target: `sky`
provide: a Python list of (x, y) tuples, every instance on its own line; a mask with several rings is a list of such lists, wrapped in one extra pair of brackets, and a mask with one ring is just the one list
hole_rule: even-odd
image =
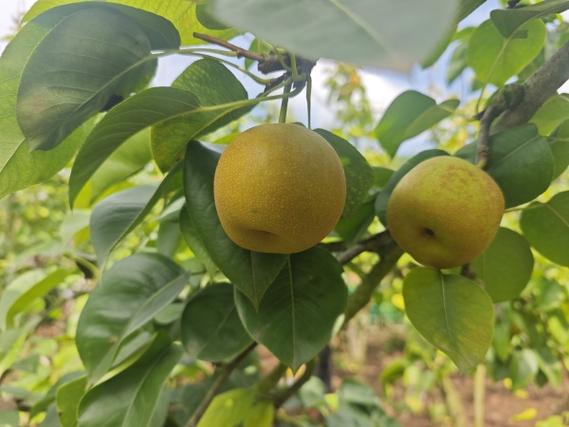
[[(409, 74), (404, 74), (387, 70), (379, 70), (363, 69), (361, 75), (373, 110), (378, 118), (385, 109), (397, 95), (406, 90), (412, 88), (426, 93), (435, 98), (439, 102), (450, 97), (464, 98), (464, 92), (470, 78), (467, 72), (451, 86), (447, 86), (445, 79), (446, 67), (451, 51), (447, 50), (445, 54), (435, 65), (427, 70), (415, 66)], [(313, 71), (313, 127), (334, 128), (334, 112), (326, 102), (327, 92), (324, 83), (326, 76), (326, 69), (333, 64), (328, 61), (321, 60)], [(35, 0), (0, 0), (2, 4), (0, 15), (0, 38), (10, 33), (14, 25), (14, 18), (19, 16), (33, 4)], [(168, 85), (194, 60), (187, 57), (174, 56), (166, 58), (161, 61), (154, 85)], [(478, 25), (489, 17), (490, 11), (500, 6), (498, 0), (489, 0), (460, 23), (461, 27)], [(300, 96), (290, 102), (290, 106), (296, 119), (302, 120), (306, 118), (305, 96)], [(251, 81), (240, 78), (252, 96), (261, 89)], [(416, 140), (410, 140), (402, 146), (403, 155), (407, 148), (415, 145)], [(239, 38), (234, 41), (247, 47), (247, 39)], [(0, 52), (4, 47), (0, 41)], [(567, 85), (562, 89), (569, 90), (569, 85)]]

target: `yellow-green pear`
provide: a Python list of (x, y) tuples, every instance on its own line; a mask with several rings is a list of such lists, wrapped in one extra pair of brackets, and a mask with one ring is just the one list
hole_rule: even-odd
[(494, 180), (485, 172), (465, 160), (449, 156), (440, 156), (423, 161), (406, 174), (395, 187), (390, 197), (387, 208), (387, 226), (395, 241), (419, 263), (437, 268), (449, 268), (464, 265), (478, 256), (490, 245), (498, 229), (505, 208), (503, 194)]
[(275, 253), (294, 253), (303, 251), (319, 243), (334, 227), (342, 214), (346, 197), (346, 183), (343, 168), (339, 157), (327, 141), (317, 133), (296, 124), (264, 124), (248, 130), (238, 136), (223, 153), (216, 168), (214, 180), (214, 196), (216, 209), (222, 226), (228, 237), (241, 247), (258, 252)]

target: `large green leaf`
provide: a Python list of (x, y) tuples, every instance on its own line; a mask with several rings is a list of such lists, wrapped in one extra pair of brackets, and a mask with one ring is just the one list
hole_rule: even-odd
[(91, 201), (98, 199), (107, 190), (115, 184), (124, 182), (128, 178), (138, 172), (151, 161), (152, 157), (150, 145), (150, 130), (140, 132), (129, 139), (109, 157), (106, 161), (94, 174), (91, 181)]
[(57, 389), (56, 400), (57, 409), (62, 427), (76, 427), (78, 420), (78, 410), (80, 401), (84, 394), (86, 389), (87, 381), (86, 377), (82, 376), (64, 384)]
[[(537, 134), (535, 126), (531, 124), (497, 133), (493, 135), (490, 140), (489, 158), (486, 169), (500, 187), (505, 197), (506, 207), (513, 207), (531, 201), (546, 190), (551, 182), (553, 175), (554, 161), (550, 145), (544, 138)], [(469, 144), (455, 154), (474, 163), (476, 144)]]
[(558, 264), (565, 266), (569, 266), (569, 190), (556, 195), (546, 203), (534, 203), (522, 211), (520, 222), (523, 233), (533, 247), (545, 257)]
[(347, 290), (342, 278), (342, 268), (332, 255), (323, 249), (316, 247), (305, 252), (289, 255), (288, 264), (269, 288), (260, 303), (258, 311), (241, 292), (237, 291), (235, 295), (238, 312), (245, 327), (254, 339), (264, 345), (281, 361), (295, 370), (318, 354), (330, 339), (336, 319), (343, 313), (346, 304)]
[(76, 152), (86, 135), (84, 126), (80, 128), (55, 149), (48, 152), (31, 152), (17, 121), (16, 108), (18, 90), (23, 70), (30, 56), (36, 47), (53, 25), (57, 25), (57, 20), (50, 21), (42, 19), (37, 22), (30, 22), (21, 30), (6, 48), (0, 60), (0, 126), (0, 186), (0, 198), (10, 193), (48, 179), (65, 166)]
[(50, 273), (39, 270), (33, 270), (25, 273), (18, 277), (2, 290), (0, 302), (0, 329), (13, 328), (15, 316), (24, 311), (38, 299), (42, 297), (57, 286), (62, 284), (70, 272), (62, 269), (58, 269)]
[(205, 243), (199, 234), (198, 229), (193, 218), (189, 213), (185, 205), (180, 212), (179, 223), (182, 234), (188, 246), (194, 254), (204, 265), (212, 278), (218, 269), (208, 252)]
[(323, 57), (356, 64), (386, 67), (404, 68), (425, 58), (445, 35), (453, 23), (458, 5), (456, 0), (433, 0), (426, 2), (419, 0), (362, 0), (349, 2), (334, 0), (250, 0), (239, 2), (231, 0), (213, 0), (212, 9), (220, 20), (243, 30), (249, 31), (260, 37), (308, 58), (315, 59)]
[[(152, 128), (152, 149), (155, 160), (162, 170), (167, 170), (177, 161), (183, 158), (184, 148), (189, 141), (216, 130), (247, 113), (252, 107), (229, 107), (213, 111), (206, 112), (188, 117), (177, 118), (160, 124)], [(210, 59), (202, 59), (191, 64), (173, 83), (172, 87), (189, 91), (196, 96), (200, 105), (217, 105), (246, 100), (248, 98), (246, 90), (233, 74), (222, 64), (218, 61)]]
[(449, 155), (444, 150), (435, 149), (420, 152), (406, 162), (396, 171), (392, 174), (387, 183), (377, 197), (375, 204), (375, 209), (376, 213), (383, 224), (386, 225), (386, 215), (388, 202), (392, 192), (400, 180), (413, 168), (423, 161), (433, 157)]
[(531, 5), (524, 5), (523, 7), (507, 9), (499, 9), (491, 11), (491, 19), (503, 35), (507, 37), (522, 27), (529, 21), (538, 18), (544, 17), (551, 14), (561, 13), (569, 8), (569, 0), (547, 0)]
[(149, 212), (157, 201), (160, 194), (157, 190), (157, 186), (147, 185), (136, 187), (115, 193), (95, 206), (91, 216), (90, 225), (90, 229), (91, 241), (95, 249), (98, 261), (100, 265), (104, 266), (108, 256), (114, 247), (144, 218), (145, 214)]
[(187, 353), (191, 356), (203, 360), (218, 362), (228, 359), (238, 354), (251, 344), (252, 340), (243, 327), (239, 318), (234, 302), (233, 287), (228, 284), (214, 284), (207, 287), (193, 296), (186, 306), (182, 317), (181, 338)]
[(152, 348), (141, 359), (118, 375), (96, 386), (88, 392), (80, 402), (78, 427), (152, 427), (151, 422), (166, 380), (184, 352), (180, 345), (173, 344), (161, 349)]
[(78, 350), (91, 382), (101, 377), (113, 364), (119, 350), (120, 344), (128, 337), (149, 321), (165, 307), (172, 302), (187, 284), (187, 276), (182, 269), (167, 258), (159, 255), (140, 253), (120, 261), (104, 274), (96, 289), (92, 292), (86, 305), (81, 314), (78, 324), (76, 342)]
[(481, 5), (487, 1), (485, 0), (461, 0), (460, 2), (459, 13), (459, 20), (461, 20), (465, 18), (469, 15), (477, 8)]
[(406, 312), (411, 322), (423, 336), (430, 343), (447, 354), (462, 371), (470, 370), (483, 361), (485, 355), (492, 341), (494, 325), (494, 311), (491, 298), (484, 290), (471, 280), (459, 275), (447, 275), (433, 269), (420, 267), (414, 269), (405, 277), (403, 291)]
[(72, 169), (70, 180), (70, 200), (72, 205), (79, 192), (95, 172), (111, 154), (133, 135), (149, 127), (174, 117), (195, 114), (199, 106), (197, 98), (189, 92), (173, 88), (161, 87), (163, 88), (151, 88), (129, 98), (111, 110), (96, 126), (79, 152)]
[[(176, 27), (181, 37), (182, 45), (201, 44), (204, 42), (193, 37), (193, 32), (206, 33), (222, 39), (228, 39), (236, 35), (236, 31), (231, 29), (220, 31), (212, 31), (199, 22), (196, 12), (197, 2), (184, 0), (109, 0), (108, 3), (113, 3), (125, 5), (144, 10), (163, 17), (171, 22)], [(27, 21), (49, 9), (58, 6), (71, 3), (83, 2), (86, 0), (37, 0), (29, 11), (25, 14), (24, 21)]]
[(386, 110), (375, 130), (375, 134), (384, 150), (393, 158), (402, 142), (419, 134), (433, 126), (440, 121), (452, 114), (459, 104), (459, 100), (451, 99), (437, 105), (434, 99), (419, 92), (412, 90), (404, 92), (395, 99)]
[(515, 32), (505, 37), (500, 32), (490, 19), (481, 24), (472, 36), (470, 40), (467, 55), (467, 62), (474, 70), (478, 79), (484, 83), (491, 83), (501, 86), (511, 77), (522, 71), (539, 53), (544, 46), (546, 33), (545, 24), (540, 20), (534, 20), (525, 24)]
[(496, 303), (513, 299), (518, 297), (530, 279), (533, 268), (534, 262), (530, 247), (525, 238), (514, 231), (504, 228), (500, 228), (494, 240), (488, 249), (470, 264), (477, 277), (483, 281), (485, 289)]
[(513, 353), (510, 365), (510, 376), (512, 379), (512, 387), (516, 390), (522, 388), (526, 388), (530, 383), (539, 370), (539, 364), (537, 355), (533, 350), (526, 348)]
[(349, 244), (358, 240), (367, 232), (368, 228), (375, 216), (375, 210), (374, 208), (376, 197), (375, 195), (370, 195), (367, 200), (362, 203), (353, 210), (349, 216), (343, 216), (336, 225), (335, 230), (337, 234), (341, 237), (343, 241)]
[(562, 124), (554, 134), (555, 138), (554, 142), (550, 146), (554, 159), (554, 164), (553, 179), (557, 178), (566, 170), (569, 165), (569, 119)]
[(274, 406), (271, 401), (262, 399), (257, 396), (254, 388), (248, 389), (240, 388), (225, 392), (215, 397), (211, 404), (207, 409), (197, 427), (237, 427), (241, 426), (246, 427), (269, 427), (273, 426), (274, 416)]
[(535, 114), (530, 121), (536, 125), (540, 134), (543, 135), (549, 135), (564, 122), (569, 119), (569, 94), (559, 94), (553, 96), (546, 101)]
[(342, 163), (346, 179), (347, 193), (346, 202), (342, 216), (347, 218), (354, 213), (357, 209), (368, 197), (368, 192), (372, 185), (374, 177), (372, 169), (365, 158), (352, 144), (336, 135), (324, 129), (316, 129), (315, 131), (325, 138), (334, 149), (338, 155)]
[(279, 254), (269, 254), (253, 252), (239, 247), (227, 237), (221, 225), (215, 209), (213, 190), (213, 179), (215, 170), (219, 157), (219, 153), (208, 149), (196, 141), (187, 145), (184, 173), (184, 183), (187, 212), (192, 219), (199, 239), (207, 250), (211, 258), (223, 273), (229, 278), (232, 283), (252, 301), (255, 306), (259, 304), (265, 292), (285, 265), (287, 257)]
[(90, 219), (91, 239), (100, 265), (104, 265), (111, 251), (120, 241), (140, 224), (160, 199), (168, 191), (171, 184), (177, 177), (178, 168), (169, 174), (158, 187), (150, 185), (139, 186), (115, 193), (95, 206)]
[[(38, 20), (54, 15), (66, 13), (67, 17), (54, 26), (43, 38), (30, 57), (23, 72), (18, 94), (17, 107), (18, 122), (31, 148), (49, 149), (54, 147), (89, 117), (102, 109), (113, 96), (125, 96), (149, 80), (156, 66), (156, 58), (151, 55), (152, 43), (144, 27), (121, 10), (130, 8), (104, 5), (100, 1), (82, 4), (65, 6), (53, 9), (40, 16)], [(152, 17), (151, 27), (160, 28), (160, 33), (171, 34), (169, 47), (174, 48), (179, 45), (178, 34), (168, 21), (155, 15), (144, 14)], [(145, 12), (135, 11), (139, 15)]]

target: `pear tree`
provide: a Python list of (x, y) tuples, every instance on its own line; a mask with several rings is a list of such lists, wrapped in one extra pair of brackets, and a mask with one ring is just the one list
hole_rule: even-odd
[[(0, 198), (44, 182), (57, 175), (65, 177), (70, 215), (83, 215), (89, 226), (74, 230), (71, 242), (88, 233), (88, 238), (71, 250), (73, 262), (42, 275), (27, 271), (0, 298), (0, 331), (24, 342), (40, 324), (37, 301), (84, 272), (89, 287), (81, 293), (80, 314), (73, 334), (80, 367), (57, 378), (46, 396), (24, 396), (29, 420), (45, 419), (45, 425), (92, 427), (144, 426), (219, 427), (291, 425), (283, 406), (307, 384), (329, 355), (328, 347), (369, 304), (380, 287), (403, 275), (404, 314), (423, 338), (469, 376), (502, 352), (494, 344), (504, 335), (499, 310), (506, 303), (514, 307), (532, 276), (535, 256), (561, 268), (569, 267), (569, 112), (566, 95), (557, 92), (569, 78), (569, 31), (561, 14), (569, 9), (569, 0), (506, 2), (473, 28), (464, 23), (486, 0), (202, 0), (99, 0), (36, 0), (0, 59)], [(471, 84), (470, 97), (438, 101), (416, 89), (402, 92), (391, 103), (362, 138), (381, 153), (381, 166), (369, 162), (346, 130), (312, 128), (312, 75), (318, 63), (329, 60), (355, 67), (409, 73), (447, 61), (449, 84), (460, 78)], [(361, 419), (396, 426), (380, 407), (365, 401), (352, 405), (345, 394), (338, 404), (321, 411), (327, 425), (359, 425)], [(238, 381), (237, 374), (261, 346), (280, 362), (248, 382)], [(168, 57), (194, 58), (170, 85), (157, 84), (154, 78)], [(466, 133), (460, 142), (430, 140), (427, 132), (459, 118)], [(257, 125), (256, 110), (278, 103), (278, 123)], [(289, 101), (306, 98), (307, 113), (291, 118)], [(2, 361), (2, 374), (17, 361), (18, 346)], [(186, 380), (192, 369), (212, 373), (196, 384)], [(140, 170), (154, 170), (154, 180), (136, 180)], [(348, 283), (347, 274), (358, 271), (360, 283)], [(415, 151), (410, 157), (400, 148), (404, 143)], [(549, 375), (545, 362), (533, 371)], [(357, 267), (362, 258), (371, 264), (369, 268)]]

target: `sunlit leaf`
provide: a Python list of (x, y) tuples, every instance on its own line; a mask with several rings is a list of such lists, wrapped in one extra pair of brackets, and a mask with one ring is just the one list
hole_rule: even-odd
[(546, 203), (535, 202), (522, 211), (520, 223), (523, 233), (533, 247), (545, 257), (558, 264), (565, 266), (569, 266), (569, 190), (556, 195)]
[(474, 70), (478, 79), (484, 83), (491, 83), (501, 86), (511, 77), (517, 74), (535, 58), (544, 46), (546, 31), (545, 24), (539, 20), (534, 20), (527, 23), (514, 33), (504, 37), (495, 26), (492, 20), (487, 20), (479, 26), (470, 39), (467, 55), (467, 62)]
[(335, 0), (291, 0), (284, 2), (277, 0), (249, 0), (242, 2), (227, 0), (213, 0), (212, 10), (221, 21), (250, 32), (270, 42), (289, 49), (293, 52), (311, 59), (328, 58), (351, 63), (384, 67), (406, 68), (413, 63), (423, 60), (444, 36), (453, 23), (458, 4), (456, 0), (432, 0), (428, 3), (420, 0), (399, 0), (395, 2), (387, 0), (362, 0), (355, 2), (342, 2)]
[(483, 289), (466, 277), (455, 275), (447, 275), (433, 269), (419, 267), (412, 270), (405, 278), (403, 290), (406, 312), (411, 322), (423, 336), (430, 343), (447, 354), (462, 371), (472, 370), (477, 364), (482, 362), (492, 340), (494, 324), (494, 311), (491, 298)]
[(501, 302), (517, 298), (530, 279), (534, 263), (529, 244), (524, 237), (513, 231), (505, 228), (500, 228), (494, 240), (488, 249), (470, 264), (476, 275), (484, 284), (485, 289), (495, 302)]

